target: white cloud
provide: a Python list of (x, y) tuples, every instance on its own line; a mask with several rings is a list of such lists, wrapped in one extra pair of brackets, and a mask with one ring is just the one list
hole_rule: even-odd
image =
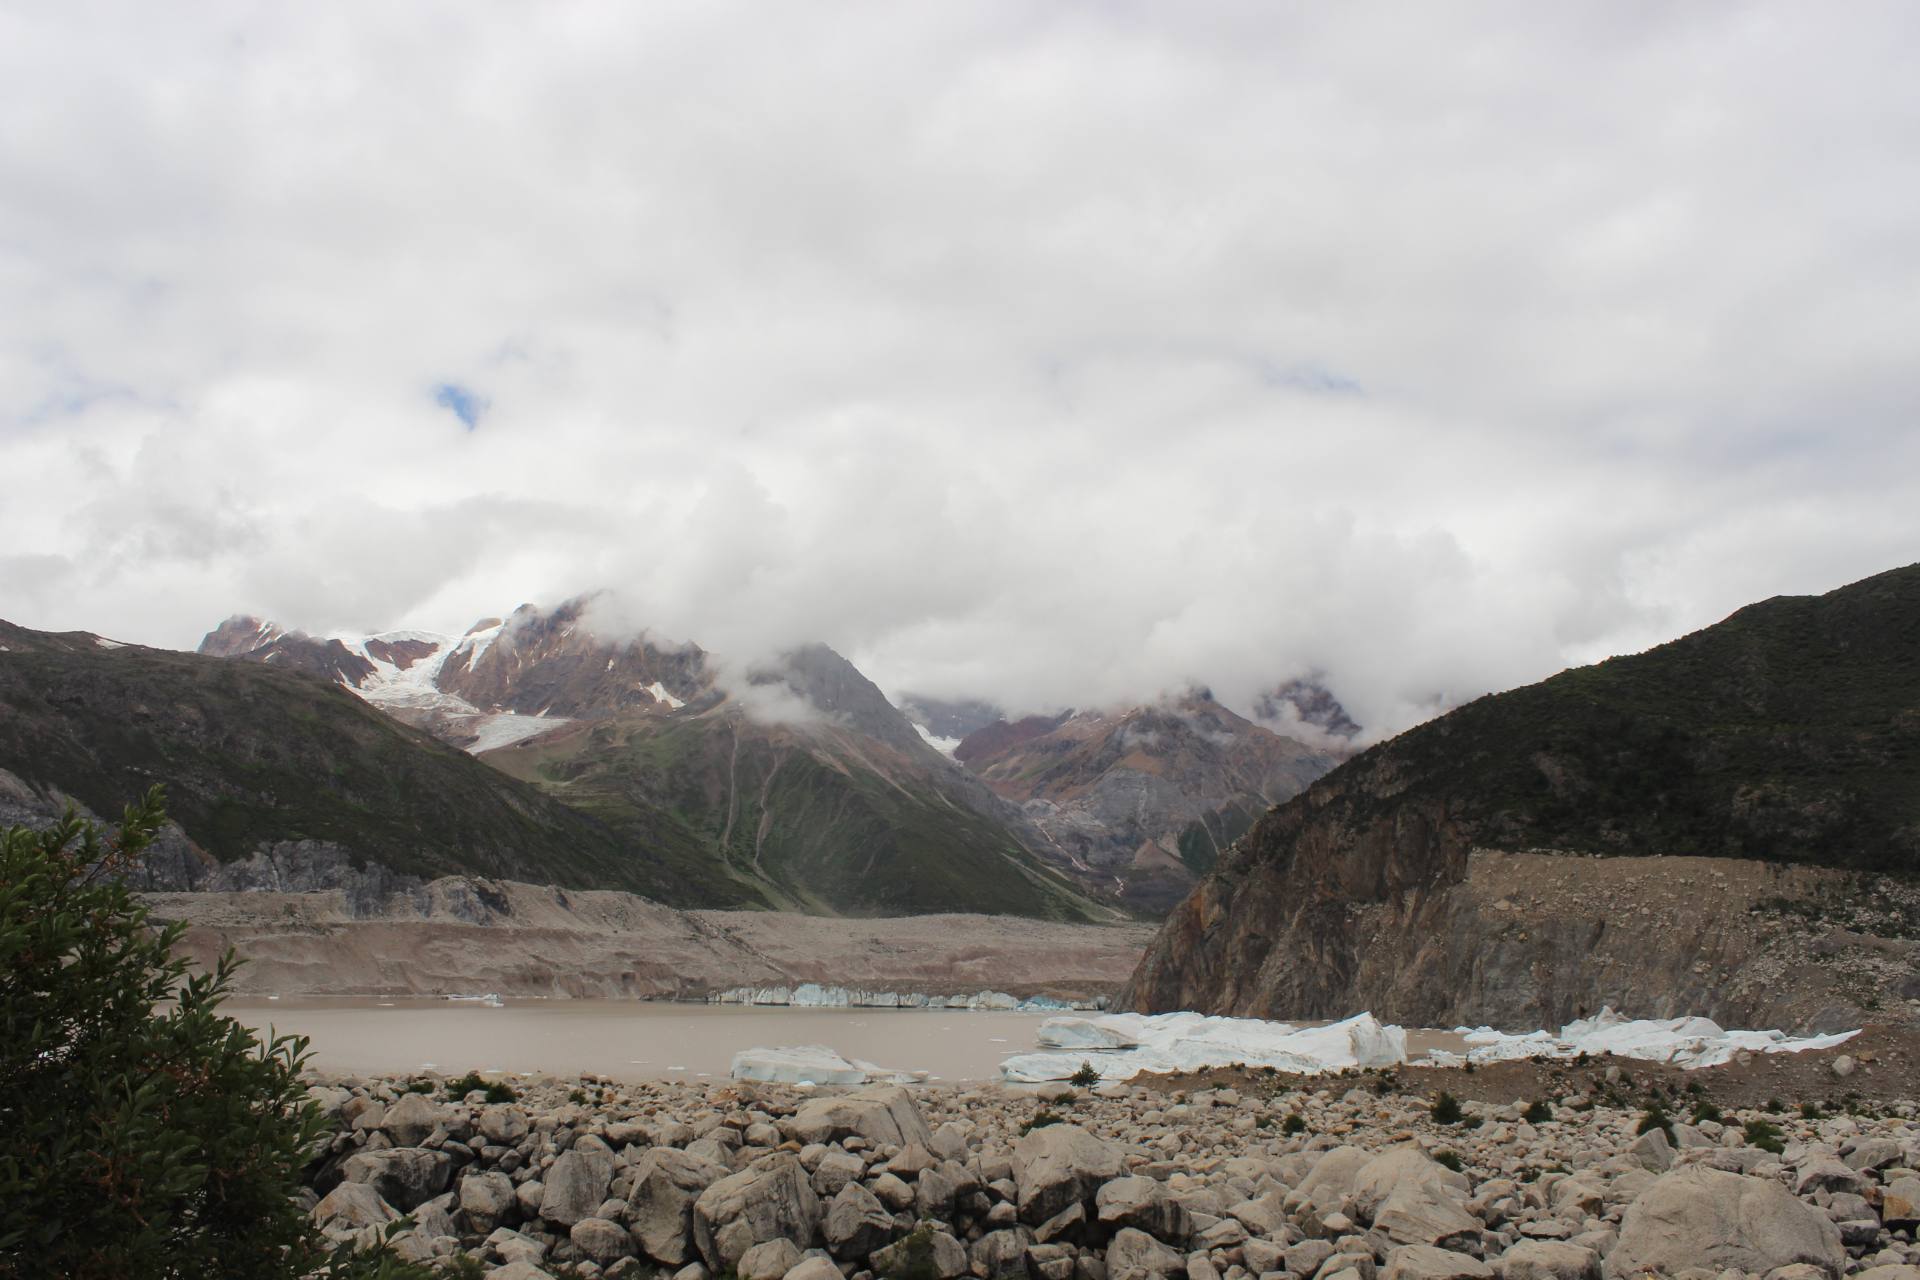
[[(1015, 706), (1093, 705), (1204, 681), (1235, 706), (1272, 681), (1320, 668), (1366, 724), (1402, 725), (1435, 704), (1674, 635), (1773, 592), (1820, 590), (1911, 559), (1920, 540), (1920, 266), (1912, 6), (1454, 5), (480, 5), (435, 6), (48, 5), (0, 14), (0, 617), (181, 646), (235, 608), (305, 627), (465, 626), (475, 617), (606, 585), (651, 629), (749, 659), (812, 637), (835, 644), (890, 690), (986, 694)], [(472, 433), (434, 395), (451, 382), (489, 405)]]

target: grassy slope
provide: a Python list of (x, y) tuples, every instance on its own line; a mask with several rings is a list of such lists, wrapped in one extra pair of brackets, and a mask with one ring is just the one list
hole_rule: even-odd
[(754, 900), (711, 878), (704, 858), (675, 858), (686, 850), (617, 833), (368, 706), (342, 689), (301, 674), (256, 664), (136, 647), (103, 649), (86, 635), (54, 636), (0, 625), (0, 767), (73, 795), (98, 812), (111, 813), (156, 781), (169, 786), (169, 811), (191, 838), (223, 861), (247, 855), (261, 842), (309, 838), (340, 843), (358, 858), (423, 875), (465, 872), (588, 887), (625, 887), (669, 902), (711, 905)]
[(1481, 699), (1358, 757), (1325, 780), (1338, 799), (1310, 793), (1293, 804), (1326, 803), (1323, 818), (1369, 819), (1405, 800), (1438, 798), (1486, 842), (1510, 848), (1547, 847), (1619, 852), (1736, 856), (1874, 870), (1920, 870), (1920, 565), (1883, 574), (1819, 597), (1781, 597), (1750, 606), (1717, 625), (1647, 652), (1564, 673), (1540, 684)]
[(753, 725), (722, 713), (693, 717), (625, 716), (531, 745), (489, 753), (488, 761), (621, 829), (637, 814), (662, 811), (702, 841), (713, 864), (779, 905), (814, 911), (862, 915), (973, 911), (1069, 919), (1107, 918), (1056, 874), (1046, 869), (997, 823), (944, 797), (929, 781), (880, 758), (884, 748), (868, 743), (873, 759), (839, 735)]

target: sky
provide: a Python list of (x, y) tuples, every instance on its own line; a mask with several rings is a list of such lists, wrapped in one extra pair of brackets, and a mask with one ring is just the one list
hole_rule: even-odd
[(0, 618), (181, 648), (236, 611), (314, 631), (440, 628), (601, 589), (631, 626), (745, 659), (822, 639), (895, 694), (984, 695), (1012, 709), (1116, 704), (1199, 681), (1240, 707), (1276, 682), (1315, 671), (1372, 731), (1398, 729), (1449, 703), (1671, 638), (1771, 594), (1819, 592), (1920, 557), (1920, 8), (1909, 3), (1075, 3), (848, 3), (0, 4)]

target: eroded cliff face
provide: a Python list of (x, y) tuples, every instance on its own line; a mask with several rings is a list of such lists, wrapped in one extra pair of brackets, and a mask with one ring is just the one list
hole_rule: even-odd
[[(1507, 1030), (1553, 1028), (1608, 1005), (1637, 1017), (1702, 1014), (1729, 1026), (1832, 1031), (1874, 1022), (1920, 1023), (1920, 885), (1893, 877), (1790, 864), (1703, 857), (1603, 857), (1563, 851), (1514, 852), (1472, 847), (1461, 827), (1441, 814), (1412, 806), (1356, 832), (1302, 816), (1267, 830), (1174, 911), (1120, 997), (1120, 1006), (1155, 1012), (1185, 1009), (1280, 1019), (1336, 1017), (1367, 1009), (1386, 1021), (1423, 1026), (1490, 1025)], [(1268, 840), (1290, 851), (1269, 863), (1260, 850)]]
[(1129, 1007), (1288, 1018), (1339, 1017), (1363, 1010), (1409, 1025), (1492, 1024), (1507, 1029), (1550, 1028), (1607, 1004), (1636, 1017), (1700, 1013), (1725, 1023), (1822, 1030), (1869, 1021), (1920, 1022), (1920, 646), (1920, 565), (1883, 574), (1817, 598), (1775, 598), (1676, 642), (1472, 703), (1356, 757), (1262, 819), (1173, 912), (1121, 997)]

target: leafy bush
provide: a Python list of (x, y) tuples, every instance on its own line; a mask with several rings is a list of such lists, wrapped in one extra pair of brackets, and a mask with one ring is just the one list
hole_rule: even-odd
[(1463, 1168), (1463, 1163), (1460, 1157), (1454, 1152), (1450, 1150), (1443, 1150), (1432, 1154), (1434, 1162), (1454, 1172), (1461, 1172)]
[(1549, 1122), (1553, 1119), (1552, 1109), (1545, 1101), (1537, 1099), (1530, 1103), (1523, 1113), (1522, 1117), (1528, 1124), (1537, 1125)]
[(1098, 1084), (1102, 1078), (1101, 1073), (1088, 1061), (1083, 1061), (1080, 1067), (1069, 1078), (1069, 1083), (1081, 1088), (1090, 1088)]
[(1771, 1122), (1759, 1118), (1746, 1122), (1743, 1129), (1743, 1137), (1747, 1145), (1778, 1155), (1784, 1152), (1784, 1145), (1781, 1139), (1781, 1130)]
[(304, 1039), (276, 1036), (263, 1045), (248, 1028), (218, 1013), (238, 962), (228, 952), (210, 972), (189, 974), (187, 961), (173, 952), (184, 925), (156, 926), (118, 878), (163, 823), (162, 793), (157, 787), (127, 812), (113, 837), (70, 813), (44, 832), (15, 827), (0, 833), (0, 1101), (0, 1262), (0, 1277), (267, 1277), (429, 1274), (389, 1256), (332, 1251), (293, 1198), (325, 1124), (297, 1076), (307, 1051)]
[(931, 1225), (923, 1223), (894, 1246), (889, 1265), (881, 1272), (882, 1280), (939, 1280), (941, 1271), (934, 1257)]
[(1692, 1123), (1699, 1124), (1705, 1122), (1719, 1122), (1723, 1120), (1723, 1116), (1717, 1105), (1710, 1100), (1703, 1098), (1694, 1105), (1691, 1114)]
[(1441, 1091), (1430, 1106), (1430, 1116), (1434, 1123), (1445, 1125), (1460, 1124), (1464, 1114), (1459, 1101), (1449, 1092)]
[(503, 1081), (489, 1081), (471, 1069), (466, 1075), (446, 1082), (446, 1090), (449, 1097), (457, 1100), (476, 1090), (485, 1093), (485, 1101), (492, 1104), (510, 1103), (518, 1100), (518, 1092)]
[(1820, 1104), (1816, 1101), (1800, 1103), (1799, 1112), (1803, 1119), (1812, 1120), (1820, 1118), (1822, 1112)]
[(1307, 1132), (1307, 1125), (1303, 1118), (1296, 1112), (1288, 1115), (1283, 1121), (1281, 1127), (1282, 1135), (1291, 1136)]
[(1659, 1102), (1650, 1102), (1643, 1112), (1635, 1130), (1636, 1134), (1643, 1135), (1655, 1129), (1663, 1131), (1671, 1142), (1674, 1138), (1671, 1119)]

